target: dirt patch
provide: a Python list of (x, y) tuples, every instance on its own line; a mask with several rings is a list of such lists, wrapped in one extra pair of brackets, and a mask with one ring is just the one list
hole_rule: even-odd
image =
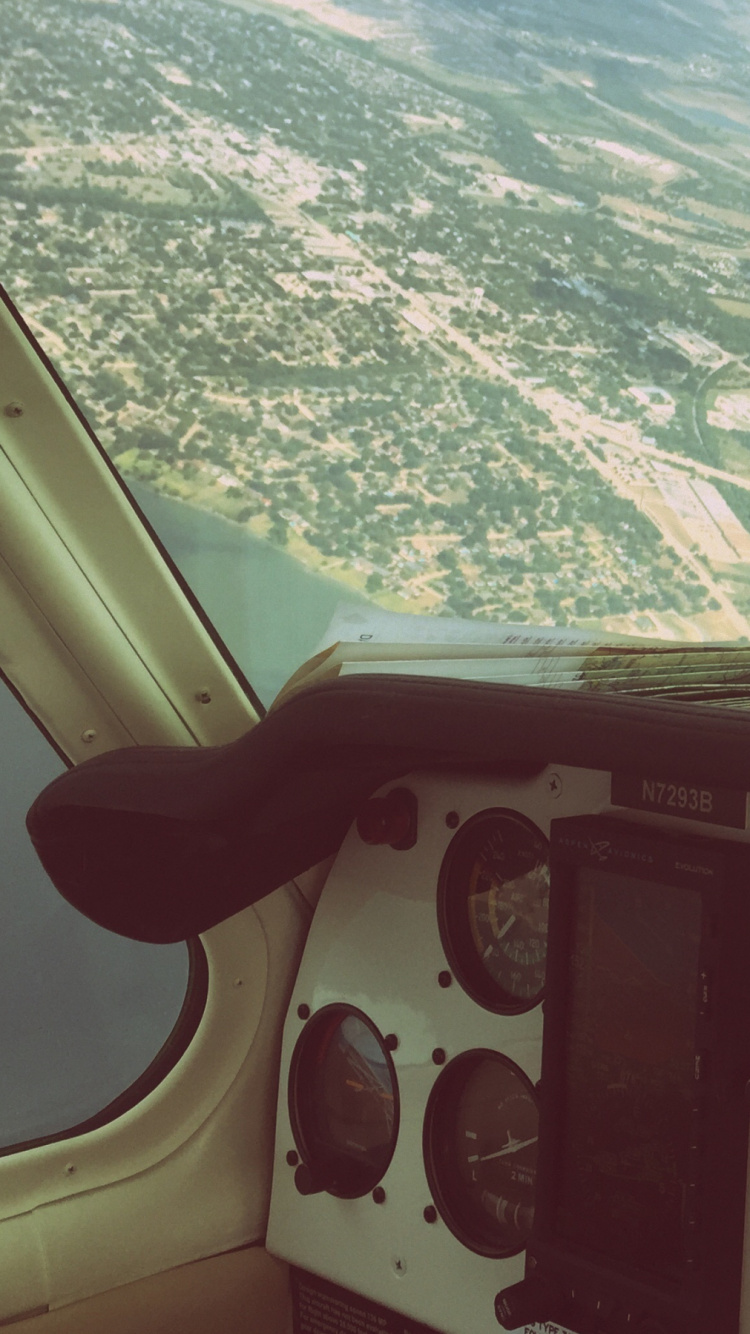
[(708, 409), (706, 416), (709, 425), (715, 428), (730, 431), (737, 430), (750, 431), (750, 389), (743, 392), (735, 392), (717, 393), (712, 408)]
[(389, 36), (393, 25), (378, 22), (368, 17), (352, 13), (328, 0), (265, 0), (264, 7), (291, 11), (292, 15), (305, 16), (323, 25), (363, 40), (371, 41)]
[(750, 302), (740, 301), (735, 299), (714, 297), (712, 299), (715, 305), (727, 313), (734, 316), (742, 318), (750, 318)]

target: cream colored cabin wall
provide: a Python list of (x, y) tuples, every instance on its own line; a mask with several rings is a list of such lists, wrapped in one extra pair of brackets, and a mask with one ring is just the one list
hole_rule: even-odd
[(31, 1318), (15, 1326), (20, 1334), (291, 1334), (291, 1304), (287, 1266), (259, 1246), (218, 1256), (122, 1286), (57, 1311)]
[(210, 968), (209, 997), (204, 1020), (184, 1057), (156, 1090), (122, 1118), (87, 1135), (0, 1160), (0, 1303), (0, 1324), (48, 1305), (53, 1310), (120, 1286), (264, 1238), (269, 1204), (281, 1029), (309, 920), (309, 910), (296, 889), (287, 886), (208, 933), (205, 939)]
[[(189, 1049), (157, 1089), (118, 1120), (85, 1135), (0, 1159), (0, 1326), (46, 1306), (56, 1311), (163, 1274), (166, 1293), (169, 1270), (263, 1238), (267, 1221), (281, 1028), (311, 910), (298, 890), (286, 887), (205, 935), (210, 988), (206, 1010)], [(0, 614), (0, 667), (73, 762), (122, 744), (220, 744), (238, 737), (258, 720), (251, 702), (156, 548), (98, 450), (17, 322), (0, 302)], [(229, 1330), (222, 1318), (205, 1329)], [(97, 1328), (118, 1329), (108, 1318)], [(193, 1327), (180, 1321), (181, 1334)]]

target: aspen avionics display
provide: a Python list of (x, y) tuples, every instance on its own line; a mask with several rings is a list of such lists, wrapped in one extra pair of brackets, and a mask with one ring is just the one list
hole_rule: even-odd
[(608, 818), (580, 818), (552, 822), (550, 923), (536, 1211), (527, 1251), (525, 1282), (498, 1295), (497, 1316), (508, 1330), (530, 1320), (555, 1319), (579, 1330), (615, 1331), (625, 1327), (657, 1334), (730, 1334), (738, 1329), (748, 1129), (745, 1084), (750, 1073), (748, 946), (750, 922), (747, 889), (750, 855), (746, 846)]

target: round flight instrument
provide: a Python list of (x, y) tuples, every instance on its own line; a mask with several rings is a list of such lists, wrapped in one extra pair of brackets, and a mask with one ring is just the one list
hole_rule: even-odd
[(547, 945), (549, 880), (549, 844), (541, 830), (522, 814), (510, 809), (494, 808), (477, 813), (460, 828), (449, 845), (441, 867), (438, 886), (438, 918), (443, 945), (454, 972), (469, 995), (485, 1007), (499, 1013), (517, 1013), (535, 1006), (541, 998), (545, 977)]
[(397, 1140), (399, 1112), (397, 1079), (392, 1059), (380, 1034), (365, 1014), (345, 1004), (332, 1004), (318, 1011), (308, 1022), (299, 1039), (292, 1058), (289, 1080), (289, 1108), (293, 1134), (303, 1163), (296, 1176), (299, 1189), (305, 1194), (323, 1190), (342, 1198), (354, 1198), (366, 1194), (380, 1181), (390, 1162)]
[(460, 1055), (444, 1068), (435, 1084), (426, 1109), (423, 1140), (425, 1166), (433, 1198), (446, 1224), (461, 1242), (476, 1253), (490, 1257), (508, 1257), (524, 1248), (533, 1224), (537, 1158), (538, 1106), (532, 1082), (514, 1062), (492, 1050), (476, 1049)]

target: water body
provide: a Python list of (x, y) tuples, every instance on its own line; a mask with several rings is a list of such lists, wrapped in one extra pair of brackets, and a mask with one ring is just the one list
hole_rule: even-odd
[[(747, 123), (734, 119), (712, 109), (692, 106), (687, 106), (683, 104), (675, 104), (675, 109), (687, 119), (716, 128), (721, 128), (741, 133), (747, 136), (750, 131)], [(663, 105), (668, 105), (665, 101)]]
[(252, 534), (245, 526), (163, 495), (142, 484), (130, 484), (134, 496), (264, 704), (268, 706), (287, 679), (315, 651), (339, 601), (369, 604), (368, 599), (330, 578), (311, 571), (283, 550)]

